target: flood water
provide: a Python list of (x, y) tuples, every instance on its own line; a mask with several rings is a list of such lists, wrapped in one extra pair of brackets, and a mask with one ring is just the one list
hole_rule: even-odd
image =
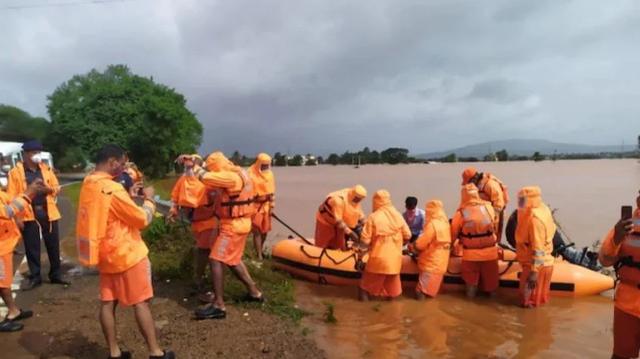
[[(610, 357), (612, 343), (612, 323), (613, 305), (610, 294), (583, 298), (554, 298), (549, 306), (535, 310), (526, 310), (516, 307), (516, 297), (502, 296), (494, 300), (483, 298), (473, 301), (466, 300), (460, 292), (445, 292), (434, 300), (418, 302), (407, 296), (393, 302), (356, 302), (356, 288), (332, 287), (298, 281), (297, 298), (299, 305), (314, 314), (306, 318), (303, 324), (311, 329), (311, 335), (330, 358), (603, 358)], [(507, 211), (508, 215), (514, 209), (517, 190), (525, 185), (540, 185), (544, 198), (551, 208), (557, 208), (557, 219), (571, 240), (579, 246), (586, 246), (601, 238), (619, 217), (621, 204), (634, 204), (640, 185), (640, 164), (635, 160), (594, 160), (582, 161), (487, 163), (474, 164), (480, 171), (493, 173), (508, 185), (511, 199)], [(313, 236), (315, 211), (328, 192), (359, 183), (364, 185), (371, 193), (382, 188), (389, 190), (398, 209), (402, 209), (405, 196), (412, 195), (418, 197), (421, 208), (426, 200), (437, 198), (443, 200), (448, 216), (452, 215), (459, 202), (460, 175), (467, 163), (426, 165), (368, 165), (356, 169), (350, 166), (325, 166), (298, 168), (276, 168), (277, 194), (275, 212), (303, 235)], [(276, 223), (270, 239), (275, 240), (286, 237), (290, 232)], [(332, 304), (337, 323), (326, 324), (322, 313)], [(365, 212), (371, 212), (370, 195), (364, 203)]]

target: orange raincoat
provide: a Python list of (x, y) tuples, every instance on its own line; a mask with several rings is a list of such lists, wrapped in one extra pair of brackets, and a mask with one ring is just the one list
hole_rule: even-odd
[(247, 237), (251, 230), (251, 220), (254, 210), (252, 200), (254, 193), (250, 178), (242, 169), (234, 165), (220, 152), (214, 152), (206, 158), (205, 165), (209, 172), (202, 169), (196, 169), (196, 174), (208, 190), (216, 190), (216, 212), (219, 218), (219, 232), (211, 250), (210, 258), (231, 266), (238, 265), (241, 261)]
[(275, 205), (275, 192), (276, 188), (274, 175), (271, 168), (262, 171), (261, 166), (266, 165), (271, 165), (272, 159), (268, 154), (260, 153), (257, 157), (256, 162), (249, 168), (248, 172), (254, 186), (256, 194), (255, 202), (256, 212), (253, 218), (253, 227), (257, 229), (260, 233), (268, 233), (271, 229), (271, 212)]
[(110, 174), (103, 172), (94, 172), (85, 178), (81, 187), (76, 229), (80, 263), (90, 266), (97, 265), (100, 273), (122, 273), (134, 266), (146, 258), (148, 253), (147, 247), (142, 239), (140, 231), (151, 223), (156, 206), (150, 201), (145, 201), (142, 207), (136, 205), (122, 185), (113, 181)]
[(11, 288), (13, 280), (13, 252), (21, 236), (19, 229), (14, 220), (15, 216), (23, 215), (27, 207), (30, 207), (30, 200), (24, 195), (19, 196), (12, 200), (10, 196), (2, 190), (0, 190), (0, 282), (0, 288)]
[(362, 185), (357, 185), (353, 187), (340, 190), (329, 194), (321, 205), (316, 213), (315, 243), (317, 247), (346, 250), (346, 246), (345, 235), (349, 235), (352, 231), (364, 217), (360, 202), (356, 203), (352, 200), (357, 196), (361, 198), (366, 197), (367, 191)]
[(439, 290), (448, 267), (451, 245), (451, 230), (447, 215), (444, 210), (443, 203), (438, 200), (431, 200), (426, 204), (425, 217), (425, 222), (422, 234), (417, 240), (414, 246), (419, 252), (418, 259), (418, 265), (420, 272), (418, 284), (416, 290), (435, 298)]
[(401, 294), (400, 274), (402, 265), (402, 251), (403, 243), (408, 241), (411, 237), (411, 232), (403, 217), (392, 204), (389, 193), (385, 190), (378, 190), (373, 197), (373, 212), (366, 220), (361, 237), (361, 242), (369, 245), (369, 258), (361, 282), (360, 287), (371, 295), (378, 296), (394, 297)]
[[(61, 216), (57, 206), (57, 196), (60, 190), (59, 182), (52, 169), (43, 163), (38, 164), (42, 174), (44, 184), (48, 187), (54, 190), (53, 194), (46, 195), (48, 217), (49, 221), (54, 221), (59, 220)], [(19, 162), (8, 174), (7, 194), (14, 199), (25, 191), (27, 187), (27, 183), (25, 173), (25, 169), (23, 163)], [(32, 206), (30, 204), (25, 210), (23, 218), (24, 221), (34, 221), (35, 219)]]
[[(539, 306), (549, 301), (551, 278), (553, 271), (554, 258), (552, 254), (553, 248), (553, 240), (556, 230), (556, 225), (550, 209), (542, 201), (540, 187), (523, 187), (518, 194), (523, 207), (518, 209), (518, 224), (516, 230), (516, 256), (523, 269), (520, 279), (520, 292), (523, 305), (528, 306)], [(526, 289), (529, 272), (538, 272), (538, 279), (535, 289), (529, 293)]]

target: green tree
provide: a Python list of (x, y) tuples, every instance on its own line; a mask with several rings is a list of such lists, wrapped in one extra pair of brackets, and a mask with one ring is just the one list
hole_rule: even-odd
[(234, 151), (230, 159), (234, 164), (238, 166), (242, 166), (243, 162), (243, 157), (237, 150), (235, 151)]
[(457, 162), (457, 157), (455, 153), (452, 153), (442, 158), (441, 162), (448, 162), (446, 163), (453, 162)]
[(103, 73), (94, 69), (85, 75), (76, 75), (58, 87), (48, 98), (48, 110), (51, 121), (51, 130), (46, 140), (47, 144), (57, 156), (63, 154), (73, 147), (80, 148), (85, 156), (93, 156), (101, 146), (107, 143), (116, 143), (127, 149), (131, 158), (145, 174), (155, 177), (161, 177), (169, 171), (176, 156), (182, 153), (194, 153), (199, 146), (202, 136), (202, 126), (191, 111), (187, 110), (185, 97), (167, 86), (155, 83), (152, 78), (146, 78), (133, 74), (125, 65), (110, 65)]
[(389, 148), (383, 151), (380, 154), (382, 162), (387, 163), (393, 164), (404, 163), (408, 163), (408, 156), (409, 150), (402, 148)]
[(286, 166), (286, 157), (279, 152), (276, 152), (274, 155), (274, 165), (277, 166)]
[(304, 160), (302, 156), (298, 154), (296, 154), (293, 158), (288, 161), (288, 165), (291, 166), (301, 166), (304, 164)]
[(338, 165), (340, 162), (340, 158), (337, 154), (333, 153), (331, 153), (328, 158), (327, 157), (326, 163), (333, 165)]
[(542, 161), (546, 158), (540, 152), (536, 151), (533, 155), (532, 157), (533, 161), (539, 162), (537, 161)]
[(373, 151), (372, 151), (368, 159), (367, 158), (367, 163), (375, 164), (379, 164), (381, 160), (380, 155), (381, 154), (377, 151), (375, 150)]
[(507, 161), (509, 160), (509, 156), (507, 151), (504, 149), (502, 150), (497, 152), (496, 155), (497, 159), (502, 162)]
[(307, 154), (306, 157), (307, 159), (305, 163), (306, 166), (314, 166), (318, 165), (318, 160), (310, 154)]
[(6, 141), (23, 142), (32, 139), (44, 140), (49, 129), (50, 123), (43, 118), (39, 117), (33, 117), (28, 113), (14, 106), (4, 105), (0, 104), (0, 141)]

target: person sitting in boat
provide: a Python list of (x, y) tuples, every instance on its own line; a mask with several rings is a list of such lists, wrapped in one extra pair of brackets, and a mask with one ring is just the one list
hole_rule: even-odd
[(638, 207), (630, 218), (621, 218), (614, 227), (609, 231), (604, 240), (599, 253), (600, 262), (605, 266), (614, 266), (618, 282), (614, 298), (615, 305), (613, 323), (613, 333), (614, 341), (612, 358), (637, 358), (640, 353), (640, 305), (638, 305), (640, 298), (640, 195), (636, 200)]
[(364, 244), (369, 246), (369, 259), (364, 270), (359, 287), (359, 299), (366, 302), (370, 296), (381, 297), (391, 299), (402, 294), (402, 288), (400, 275), (402, 264), (402, 247), (411, 237), (410, 229), (397, 209), (393, 206), (389, 192), (385, 190), (378, 190), (373, 197), (373, 211), (366, 221), (363, 228), (360, 243)]
[(361, 201), (366, 198), (367, 192), (365, 188), (361, 185), (357, 185), (353, 187), (340, 190), (329, 194), (319, 208), (316, 214), (315, 239), (316, 246), (323, 248), (332, 249), (347, 250), (347, 239), (350, 241), (358, 241), (359, 237), (357, 229), (364, 221), (364, 214), (361, 207)]
[(422, 232), (423, 230), (425, 219), (425, 211), (419, 208), (417, 208), (418, 200), (416, 197), (410, 196), (405, 199), (405, 205), (406, 211), (402, 214), (409, 227), (412, 233), (412, 236), (410, 242), (412, 243), (416, 241)]
[(409, 245), (410, 252), (418, 252), (417, 261), (420, 274), (416, 288), (416, 293), (417, 299), (421, 300), (426, 298), (426, 296), (433, 298), (437, 296), (447, 270), (450, 255), (451, 241), (451, 228), (443, 204), (440, 200), (430, 200), (426, 206), (426, 217), (424, 227), (422, 233), (415, 243)]
[(540, 188), (536, 186), (522, 188), (518, 194), (518, 224), (516, 230), (516, 256), (522, 267), (520, 278), (519, 292), (522, 306), (528, 308), (542, 306), (550, 300), (550, 287), (553, 270), (554, 258), (552, 254), (553, 248), (553, 237), (556, 232), (556, 226), (550, 209), (542, 201)]
[(469, 298), (475, 297), (479, 288), (486, 293), (493, 294), (498, 287), (499, 282), (498, 251), (496, 233), (495, 213), (491, 203), (480, 198), (478, 188), (471, 183), (463, 186), (461, 191), (462, 203), (452, 219), (451, 228), (451, 237), (454, 242), (459, 241), (463, 249), (461, 267), (461, 274), (466, 286), (466, 293)]

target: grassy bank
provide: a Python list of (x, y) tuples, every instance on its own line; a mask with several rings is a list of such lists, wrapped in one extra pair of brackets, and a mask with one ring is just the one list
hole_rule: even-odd
[[(250, 247), (252, 238), (249, 236), (243, 258), (251, 275), (263, 292), (267, 300), (265, 304), (250, 304), (239, 301), (246, 294), (246, 290), (227, 268), (225, 272), (225, 301), (241, 306), (260, 308), (265, 311), (298, 322), (303, 316), (305, 312), (295, 307), (294, 288), (293, 283), (289, 275), (274, 269), (271, 261), (257, 262)], [(172, 279), (178, 279), (186, 284), (191, 280), (193, 269), (193, 258), (192, 253), (194, 241), (188, 226), (177, 224), (166, 224), (163, 217), (159, 217), (144, 231), (143, 236), (149, 247), (154, 274), (161, 280)]]

